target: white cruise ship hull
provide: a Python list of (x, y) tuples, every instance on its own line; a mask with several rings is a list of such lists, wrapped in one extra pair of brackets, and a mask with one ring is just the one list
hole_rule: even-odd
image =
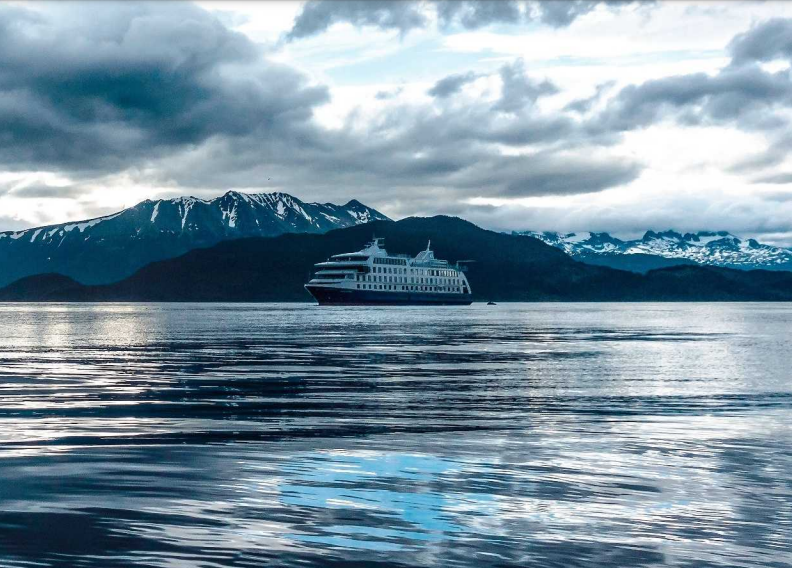
[(317, 301), (321, 305), (470, 305), (472, 301), (470, 294), (454, 293), (441, 293), (410, 291), (363, 290), (309, 284), (304, 287)]

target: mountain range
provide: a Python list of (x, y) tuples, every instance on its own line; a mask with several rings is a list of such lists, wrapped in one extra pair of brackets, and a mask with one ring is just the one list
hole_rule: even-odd
[(792, 300), (792, 251), (719, 232), (681, 233), (648, 231), (641, 240), (621, 240), (606, 233), (499, 233), (482, 229), (461, 219), (448, 217), (410, 218), (396, 222), (353, 199), (344, 205), (307, 203), (285, 193), (246, 194), (232, 191), (210, 201), (189, 197), (143, 202), (117, 213), (85, 221), (0, 233), (0, 300), (311, 301), (303, 287), (315, 263), (337, 253), (359, 250), (373, 233), (388, 238), (388, 250), (415, 255), (431, 240), (439, 258), (473, 260), (468, 276), (477, 300)]
[(661, 232), (647, 231), (641, 239), (631, 240), (621, 240), (606, 233), (589, 233), (524, 232), (518, 233), (536, 238), (565, 252), (577, 260), (587, 263), (644, 273), (653, 269), (685, 264), (707, 265), (746, 270), (758, 269), (792, 271), (792, 250), (759, 243), (753, 239), (743, 240), (725, 231), (703, 231), (683, 234), (670, 230)]
[(319, 234), (291, 233), (269, 238), (248, 238), (225, 241), (208, 248), (196, 249), (178, 257), (151, 263), (124, 280), (111, 284), (85, 286), (66, 276), (55, 274), (30, 276), (0, 290), (1, 301), (312, 301), (302, 285), (309, 279), (314, 264), (334, 254), (360, 250), (374, 233), (385, 238), (388, 252), (414, 255), (425, 248), (429, 239), (438, 258), (450, 260), (471, 260), (467, 274), (475, 300), (516, 301), (681, 301), (792, 300), (792, 273), (782, 271), (736, 270), (711, 266), (689, 265), (654, 270), (641, 274), (578, 262), (560, 250), (531, 237), (484, 230), (462, 219), (441, 216), (429, 218), (410, 218), (399, 221), (378, 221)]
[(87, 284), (101, 284), (119, 281), (152, 262), (178, 256), (196, 248), (209, 247), (222, 241), (250, 237), (269, 237), (289, 233), (317, 233), (389, 218), (355, 200), (342, 205), (327, 203), (306, 203), (286, 193), (270, 193), (250, 194), (231, 191), (210, 201), (187, 197), (143, 202), (114, 214), (84, 221), (52, 225), (13, 232), (0, 232), (0, 287), (27, 276), (45, 273), (57, 273)]

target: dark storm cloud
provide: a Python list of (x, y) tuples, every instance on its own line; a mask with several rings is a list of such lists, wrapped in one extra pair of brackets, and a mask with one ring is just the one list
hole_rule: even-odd
[(461, 74), (456, 74), (450, 75), (436, 82), (434, 86), (428, 91), (428, 95), (438, 98), (445, 98), (458, 92), (466, 84), (476, 80), (480, 76), (472, 72)]
[(400, 0), (309, 0), (295, 20), (292, 28), (286, 36), (286, 40), (294, 40), (322, 33), (334, 24), (343, 22), (358, 26), (371, 26), (386, 30), (398, 30), (402, 35), (416, 28), (425, 28), (430, 22), (425, 13), (434, 11), (438, 25), (442, 28), (459, 27), (472, 30), (496, 24), (523, 24), (536, 21), (555, 27), (566, 27), (582, 16), (602, 5), (615, 9), (637, 4), (653, 4), (652, 0), (644, 2), (625, 0), (600, 1), (592, 0), (554, 0), (538, 2), (519, 0), (444, 0), (422, 3)]
[[(436, 211), (461, 198), (481, 196), (523, 197), (536, 195), (584, 193), (598, 191), (635, 180), (642, 166), (634, 161), (609, 157), (603, 150), (598, 157), (581, 157), (590, 141), (575, 121), (532, 113), (494, 117), (487, 104), (476, 106), (435, 109), (424, 107), (393, 107), (384, 112), (363, 137), (353, 129), (328, 132), (315, 129), (305, 131), (299, 152), (294, 152), (294, 142), (282, 138), (261, 140), (239, 139), (223, 145), (207, 146), (206, 152), (184, 159), (172, 160), (162, 166), (166, 179), (177, 179), (184, 185), (223, 184), (250, 187), (251, 181), (266, 176), (276, 180), (288, 180), (288, 186), (329, 195), (351, 195), (374, 204), (419, 200), (434, 196)], [(533, 154), (504, 156), (495, 145), (524, 146), (540, 150)]]
[[(360, 125), (353, 114), (341, 128), (325, 129), (312, 117), (315, 109), (330, 100), (326, 87), (310, 85), (304, 75), (289, 67), (269, 62), (248, 38), (227, 29), (221, 21), (196, 6), (178, 3), (138, 4), (46, 4), (44, 10), (0, 6), (0, 168), (53, 171), (97, 185), (97, 179), (122, 173), (141, 185), (169, 186), (179, 193), (235, 188), (274, 188), (295, 192), (306, 198), (348, 199), (353, 196), (377, 206), (385, 202), (409, 203), (413, 199), (436, 199), (437, 210), (462, 198), (474, 196), (524, 196), (598, 191), (632, 181), (640, 172), (641, 164), (607, 156), (607, 146), (619, 140), (561, 112), (543, 114), (533, 102), (558, 91), (551, 83), (531, 76), (519, 60), (496, 71), (502, 83), (502, 97), (496, 102), (472, 99), (457, 105), (433, 104), (400, 105), (396, 97)], [(432, 90), (437, 97), (449, 96), (480, 75), (471, 72), (439, 82)], [(38, 186), (15, 192), (15, 197), (74, 197), (75, 189)], [(601, 150), (597, 158), (585, 157), (593, 144)], [(503, 146), (515, 150), (505, 156)]]
[(261, 127), (276, 132), (310, 119), (313, 107), (328, 100), (326, 88), (308, 86), (303, 76), (288, 68), (261, 60), (257, 47), (243, 35), (228, 30), (218, 19), (197, 7), (183, 3), (131, 4), (88, 3), (53, 5), (45, 13), (0, 6), (0, 138), (0, 161), (8, 168), (111, 170), (184, 146), (198, 144), (214, 136), (243, 136)]
[(312, 36), (324, 31), (334, 24), (344, 22), (359, 26), (373, 26), (388, 30), (397, 30), (403, 34), (415, 28), (422, 28), (427, 24), (426, 17), (421, 11), (418, 3), (395, 0), (321, 0), (308, 2), (295, 20), (292, 28), (286, 37), (291, 40)]
[(521, 110), (527, 105), (532, 104), (541, 96), (556, 94), (559, 90), (547, 80), (539, 81), (528, 76), (525, 71), (523, 59), (519, 59), (511, 64), (504, 65), (500, 70), (500, 74), (502, 82), (502, 92), (500, 100), (493, 106), (493, 110), (515, 113)]
[[(371, 125), (370, 135), (360, 141), (361, 145), (367, 146), (380, 139), (404, 148), (405, 151), (420, 152), (446, 147), (451, 154), (458, 154), (458, 148), (465, 145), (478, 146), (489, 144), (497, 144), (515, 147), (533, 145), (551, 146), (559, 144), (568, 147), (587, 143), (593, 139), (578, 123), (567, 117), (556, 115), (545, 115), (534, 112), (523, 113), (517, 116), (494, 114), (486, 102), (474, 103), (454, 107), (433, 108), (420, 106), (412, 107), (394, 107), (383, 113)], [(338, 146), (349, 147), (351, 140), (332, 144), (333, 149)], [(597, 138), (595, 143), (604, 144), (604, 140)]]
[(504, 157), (491, 161), (471, 175), (468, 183), (473, 187), (481, 187), (484, 183), (490, 190), (484, 195), (502, 197), (526, 197), (550, 195), (566, 195), (597, 192), (613, 187), (630, 183), (639, 176), (642, 168), (638, 163), (629, 160), (588, 158), (579, 156), (567, 156), (550, 152), (541, 152), (533, 155)]
[(566, 159), (544, 160), (532, 170), (524, 172), (522, 176), (517, 175), (515, 180), (510, 181), (506, 187), (508, 196), (550, 195), (592, 193), (627, 184), (638, 178), (642, 169), (641, 165), (628, 160), (616, 160), (600, 161), (580, 158), (576, 159)]
[[(521, 196), (597, 191), (634, 180), (642, 169), (639, 163), (609, 157), (602, 152), (597, 158), (583, 159), (575, 153), (585, 153), (592, 143), (602, 149), (618, 141), (618, 137), (589, 130), (585, 124), (562, 113), (541, 113), (533, 103), (540, 97), (554, 94), (558, 90), (551, 83), (529, 76), (521, 59), (500, 68), (495, 75), (502, 81), (502, 93), (494, 112), (490, 101), (472, 98), (453, 105), (390, 104), (358, 126), (353, 119), (340, 129), (328, 130), (307, 122), (278, 137), (251, 135), (208, 144), (202, 151), (188, 152), (161, 165), (162, 180), (174, 179), (185, 185), (252, 187), (264, 178), (293, 187), (311, 189), (325, 195), (343, 191), (374, 203), (381, 202), (385, 185), (389, 199), (411, 199), (440, 192), (445, 201), (478, 195)], [(442, 79), (430, 92), (440, 98), (458, 92), (461, 85), (483, 75), (472, 72)], [(533, 155), (503, 155), (501, 148), (505, 146), (519, 150), (530, 149)], [(564, 151), (564, 159), (554, 160), (554, 153)], [(383, 92), (376, 97), (383, 100), (388, 94)]]

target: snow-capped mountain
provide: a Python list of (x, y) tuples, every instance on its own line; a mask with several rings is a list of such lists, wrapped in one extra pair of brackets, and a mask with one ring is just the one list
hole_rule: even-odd
[(704, 231), (683, 234), (670, 230), (662, 232), (647, 231), (641, 239), (623, 241), (606, 233), (581, 233), (525, 232), (519, 233), (537, 238), (584, 262), (599, 264), (642, 272), (650, 269), (679, 264), (692, 263), (742, 269), (792, 270), (792, 250), (759, 243), (753, 239), (743, 240), (725, 231), (714, 232)]
[(112, 282), (127, 276), (148, 263), (180, 255), (194, 248), (210, 246), (224, 240), (249, 237), (269, 237), (287, 233), (318, 233), (378, 220), (388, 220), (385, 216), (355, 200), (342, 205), (327, 203), (306, 203), (286, 193), (247, 194), (231, 191), (210, 201), (188, 197), (143, 202), (114, 214), (84, 221), (33, 228), (21, 231), (0, 233), (0, 287), (27, 275), (53, 272), (64, 274), (86, 284)]

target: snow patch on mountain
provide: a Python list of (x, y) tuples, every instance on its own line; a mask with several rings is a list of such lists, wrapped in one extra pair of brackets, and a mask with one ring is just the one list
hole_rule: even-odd
[(745, 269), (775, 269), (792, 270), (792, 250), (759, 243), (753, 239), (744, 240), (726, 231), (704, 231), (683, 234), (670, 230), (661, 232), (647, 231), (641, 239), (624, 241), (605, 233), (580, 232), (575, 233), (535, 232), (528, 231), (519, 233), (539, 239), (548, 244), (564, 251), (571, 256), (583, 259), (592, 255), (649, 255), (672, 259), (691, 261), (700, 264)]
[[(329, 214), (325, 212), (321, 212), (320, 214), (331, 222), (336, 223), (340, 222), (340, 220), (336, 217)], [(354, 213), (350, 212), (353, 215), (354, 217)]]
[[(13, 240), (17, 240), (23, 237), (30, 235), (29, 243), (33, 243), (42, 231), (44, 234), (44, 239), (48, 239), (57, 233), (65, 234), (76, 229), (81, 233), (87, 229), (105, 221), (115, 218), (124, 212), (120, 212), (106, 216), (80, 222), (34, 228), (13, 232), (6, 232), (0, 233), (0, 239), (5, 238), (9, 238)], [(49, 227), (53, 227), (49, 231), (43, 232)]]

